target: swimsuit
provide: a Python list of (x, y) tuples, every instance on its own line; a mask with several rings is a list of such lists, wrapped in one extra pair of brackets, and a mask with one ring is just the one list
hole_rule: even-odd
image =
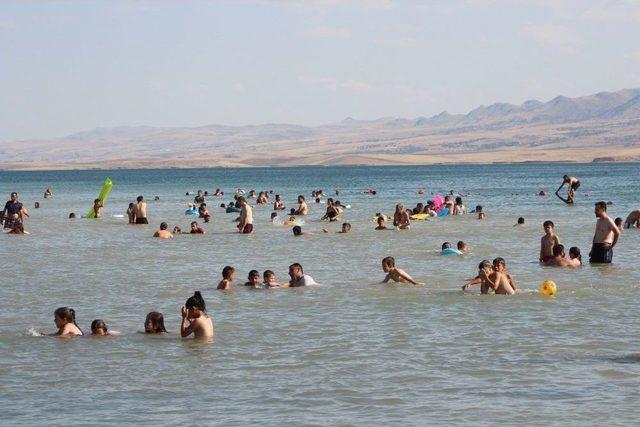
[(600, 243), (593, 243), (590, 259), (590, 263), (611, 263), (613, 255), (612, 247), (608, 244)]
[(244, 234), (248, 234), (252, 233), (253, 229), (253, 225), (251, 224), (246, 224), (242, 230), (243, 235)]
[(148, 221), (146, 217), (144, 218), (138, 218), (140, 217), (136, 218), (136, 224), (148, 224)]

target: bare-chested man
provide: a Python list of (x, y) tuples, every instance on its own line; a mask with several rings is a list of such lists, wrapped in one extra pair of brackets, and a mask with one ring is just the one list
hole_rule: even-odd
[(393, 222), (394, 226), (400, 229), (406, 229), (410, 228), (410, 217), (409, 213), (402, 204), (397, 204), (396, 209), (394, 215)]
[(308, 206), (303, 195), (299, 195), (298, 198), (298, 205), (299, 203), (298, 209), (294, 211), (293, 215), (307, 215), (308, 213)]
[[(567, 175), (563, 175), (563, 181), (560, 187), (556, 190), (555, 194), (562, 200), (567, 204), (571, 204), (575, 203), (575, 191), (580, 187), (580, 181), (575, 177)], [(566, 183), (568, 185), (567, 198), (565, 199), (560, 196), (559, 192)]]
[(628, 229), (632, 227), (640, 228), (640, 209), (635, 209), (637, 210), (632, 211), (627, 217), (624, 223), (623, 228)]
[(553, 257), (545, 262), (544, 264), (548, 266), (565, 267), (573, 267), (577, 265), (572, 260), (565, 258), (565, 250), (563, 244), (558, 244), (553, 247)]
[(172, 233), (168, 231), (168, 224), (165, 222), (161, 222), (159, 230), (154, 233), (153, 237), (165, 239), (173, 239), (173, 236), (174, 237)]
[(612, 249), (616, 244), (620, 235), (620, 231), (611, 218), (607, 214), (607, 206), (604, 201), (600, 201), (595, 204), (594, 212), (597, 218), (595, 231), (592, 248), (589, 254), (590, 258), (590, 263), (611, 263), (613, 255)]

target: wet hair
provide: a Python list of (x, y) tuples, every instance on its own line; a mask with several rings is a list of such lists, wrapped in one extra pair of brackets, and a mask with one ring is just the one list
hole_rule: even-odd
[(519, 217), (517, 221), (518, 224), (524, 224), (525, 222), (525, 221), (524, 217)]
[(552, 221), (548, 220), (543, 222), (543, 228), (545, 228), (549, 226), (552, 228), (554, 228), (554, 223)]
[(493, 264), (494, 266), (500, 264), (504, 265), (506, 264), (504, 258), (500, 257), (498, 257), (493, 260)]
[(295, 208), (291, 208), (290, 211), (290, 215), (294, 215), (296, 211)]
[(475, 209), (476, 212), (479, 213), (483, 211), (483, 207), (481, 205), (477, 205)]
[(54, 311), (54, 316), (55, 316), (69, 323), (73, 323), (82, 333), (82, 331), (76, 322), (76, 317), (74, 308), (64, 307), (60, 307)]
[(298, 263), (294, 263), (289, 266), (289, 269), (296, 268), (300, 269), (300, 272), (303, 273), (304, 273), (302, 265)]
[(224, 279), (225, 278), (227, 277), (235, 271), (234, 267), (230, 266), (225, 266), (222, 271), (222, 275)]
[(451, 248), (451, 243), (449, 242), (445, 242), (442, 245), (442, 249), (445, 250), (443, 249)]
[(181, 233), (182, 231), (180, 227), (178, 226), (174, 226), (173, 233)]
[(95, 334), (98, 329), (104, 329), (105, 332), (109, 332), (106, 323), (101, 319), (95, 319), (91, 324), (91, 332)]
[(254, 277), (260, 277), (260, 273), (256, 270), (251, 270), (248, 275), (248, 279), (250, 280)]
[(138, 196), (136, 200), (138, 201), (136, 202), (142, 202), (143, 200), (143, 196), (141, 195), (139, 196)]
[(457, 205), (461, 205), (463, 204), (462, 197), (459, 196), (455, 198), (455, 204)]
[(40, 206), (39, 202), (35, 202), (34, 204), (34, 208), (36, 208), (36, 209), (40, 207)]
[(574, 246), (569, 249), (569, 252), (570, 258), (577, 258), (580, 262), (581, 265), (582, 263), (582, 261), (581, 252), (579, 248)]
[(618, 218), (615, 218), (614, 222), (617, 227), (620, 227), (622, 225), (623, 221), (621, 217), (616, 217)]
[(226, 208), (226, 206), (223, 202), (221, 205), (220, 203), (220, 208)]
[[(145, 333), (168, 333), (164, 325), (164, 318), (163, 314), (159, 312), (154, 311), (147, 314), (145, 321)], [(146, 331), (146, 324), (151, 322), (151, 331)]]
[(210, 218), (211, 218), (210, 214), (205, 214), (204, 217), (203, 216), (205, 222), (210, 222)]
[(76, 218), (76, 214), (72, 212), (73, 213), (70, 213), (68, 218), (70, 219), (74, 219)]
[(565, 180), (569, 179), (569, 176), (568, 175), (564, 175), (563, 178), (563, 180)]
[(278, 216), (277, 212), (272, 212), (271, 215), (271, 219), (273, 219), (277, 217)]
[(131, 209), (134, 208), (135, 204), (133, 203), (129, 203), (128, 207)]
[(11, 195), (11, 197), (19, 195), (16, 193), (18, 192), (12, 192)]
[(465, 246), (466, 248), (466, 243), (463, 241), (459, 241), (458, 240), (457, 245), (458, 250), (462, 250)]
[(299, 195), (298, 198), (299, 203), (301, 201), (305, 201), (305, 197), (303, 195)]
[(193, 308), (197, 308), (202, 311), (206, 313), (206, 307), (204, 299), (203, 299), (201, 294), (199, 291), (195, 291), (193, 296), (189, 297), (185, 303), (185, 307), (188, 309)]
[(346, 222), (342, 224), (342, 228), (344, 229), (351, 230), (351, 224)]
[(478, 266), (478, 269), (481, 270), (485, 268), (491, 268), (492, 266), (491, 262), (487, 260), (484, 260), (480, 262)]
[(197, 226), (198, 225), (197, 221), (192, 221), (191, 224), (191, 226), (196, 225)]
[(292, 229), (294, 236), (297, 236), (302, 234), (302, 229), (301, 227), (296, 225)]
[(595, 203), (595, 207), (599, 207), (600, 208), (606, 212), (607, 208), (607, 206), (606, 202), (602, 201), (599, 201)]
[(564, 246), (561, 244), (555, 244), (553, 248), (553, 256), (561, 256), (564, 251)]
[(165, 222), (162, 222), (160, 225), (160, 230), (167, 230), (168, 226), (169, 225)]
[(382, 215), (378, 215), (377, 218), (377, 222), (380, 223), (384, 222), (385, 220), (385, 219)]
[[(316, 198), (315, 201), (315, 203), (320, 203), (321, 199), (320, 198)], [(331, 204), (331, 202), (328, 202), (328, 204)]]
[(269, 270), (265, 270), (263, 273), (263, 277), (264, 281), (268, 281), (266, 280), (270, 277), (275, 277), (275, 275), (273, 271)]
[(243, 197), (241, 196), (237, 198), (237, 203), (247, 202), (245, 201), (247, 200)]
[(395, 267), (395, 260), (393, 257), (389, 256), (386, 257), (382, 259), (382, 264), (385, 265), (390, 265), (391, 267)]

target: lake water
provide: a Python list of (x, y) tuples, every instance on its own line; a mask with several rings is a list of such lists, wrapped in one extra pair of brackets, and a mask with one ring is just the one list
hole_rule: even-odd
[[(508, 164), (463, 166), (306, 168), (0, 172), (0, 194), (7, 199), (16, 190), (32, 215), (26, 224), (31, 236), (0, 235), (3, 280), (0, 289), (0, 411), (5, 425), (113, 424), (320, 425), (425, 425), (429, 424), (634, 425), (640, 414), (640, 313), (639, 230), (624, 230), (611, 265), (564, 270), (540, 266), (537, 262), (543, 220), (552, 219), (564, 246), (580, 246), (586, 259), (594, 229), (593, 202), (610, 200), (609, 215), (624, 217), (638, 206), (638, 164)], [(319, 222), (326, 205), (313, 205), (302, 229), (317, 232), (326, 227), (331, 232), (294, 239), (289, 228), (269, 224), (270, 207), (255, 207), (255, 233), (246, 237), (235, 233), (234, 216), (217, 207), (231, 198), (207, 199), (213, 219), (202, 236), (179, 235), (171, 242), (150, 238), (162, 220), (187, 230), (191, 218), (183, 215), (191, 191), (218, 188), (230, 195), (238, 188), (273, 189), (292, 207), (297, 196), (322, 187), (330, 196), (338, 187), (342, 204), (352, 205), (343, 218), (354, 226), (351, 235), (335, 234), (340, 225)], [(488, 219), (479, 222), (473, 214), (415, 223), (407, 231), (374, 231), (373, 213), (391, 213), (397, 201), (409, 206), (450, 190), (463, 192), (466, 206), (483, 205)], [(479, 261), (503, 256), (520, 289), (515, 297), (462, 293), (463, 280), (475, 275)], [(62, 305), (75, 308), (80, 326), (87, 332), (92, 320), (100, 318), (122, 335), (112, 337), (63, 339), (30, 336), (29, 329), (54, 333), (53, 311)], [(202, 291), (217, 331), (212, 343), (179, 338), (180, 308), (195, 289)], [(288, 264), (299, 261), (321, 286), (302, 289), (248, 290), (240, 286), (251, 269), (275, 271), (277, 279), (286, 280)], [(381, 259), (388, 254), (425, 286), (382, 285)], [(86, 213), (108, 175), (115, 183), (101, 220), (67, 219), (69, 212)], [(139, 193), (148, 199), (149, 226), (132, 226), (119, 217)], [(552, 195), (566, 172), (582, 179), (575, 206), (567, 206)], [(141, 335), (146, 312), (163, 311), (170, 334), (160, 338)], [(228, 292), (214, 290), (224, 265), (235, 265), (237, 287)], [(466, 240), (470, 253), (462, 257), (438, 256), (441, 243)], [(555, 298), (542, 297), (537, 290), (544, 279), (553, 279), (560, 290)], [(527, 219), (525, 228), (511, 227), (520, 215)], [(50, 186), (55, 197), (44, 201), (41, 193)], [(362, 194), (372, 186), (378, 190), (377, 197)], [(536, 196), (540, 189), (550, 190), (550, 197)]]

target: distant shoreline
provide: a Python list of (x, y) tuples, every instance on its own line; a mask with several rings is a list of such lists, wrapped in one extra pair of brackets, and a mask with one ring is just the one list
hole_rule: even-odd
[(24, 172), (89, 171), (93, 170), (98, 171), (133, 170), (183, 170), (206, 169), (270, 169), (277, 168), (281, 169), (304, 168), (330, 168), (369, 167), (378, 167), (382, 168), (391, 167), (441, 166), (455, 166), (504, 165), (533, 164), (566, 164), (571, 165), (600, 163), (633, 164), (640, 163), (640, 159), (600, 160), (596, 158), (591, 161), (563, 160), (551, 160), (547, 161), (541, 160), (509, 161), (479, 162), (470, 161), (454, 162), (419, 163), (412, 164), (400, 163), (364, 164), (340, 164), (332, 165), (316, 164), (270, 165), (222, 166), (218, 165), (168, 166), (159, 166), (150, 164), (133, 167), (106, 167), (66, 165), (62, 167), (52, 167), (49, 165), (45, 165), (34, 167), (11, 167), (11, 165), (0, 165), (0, 172)]

